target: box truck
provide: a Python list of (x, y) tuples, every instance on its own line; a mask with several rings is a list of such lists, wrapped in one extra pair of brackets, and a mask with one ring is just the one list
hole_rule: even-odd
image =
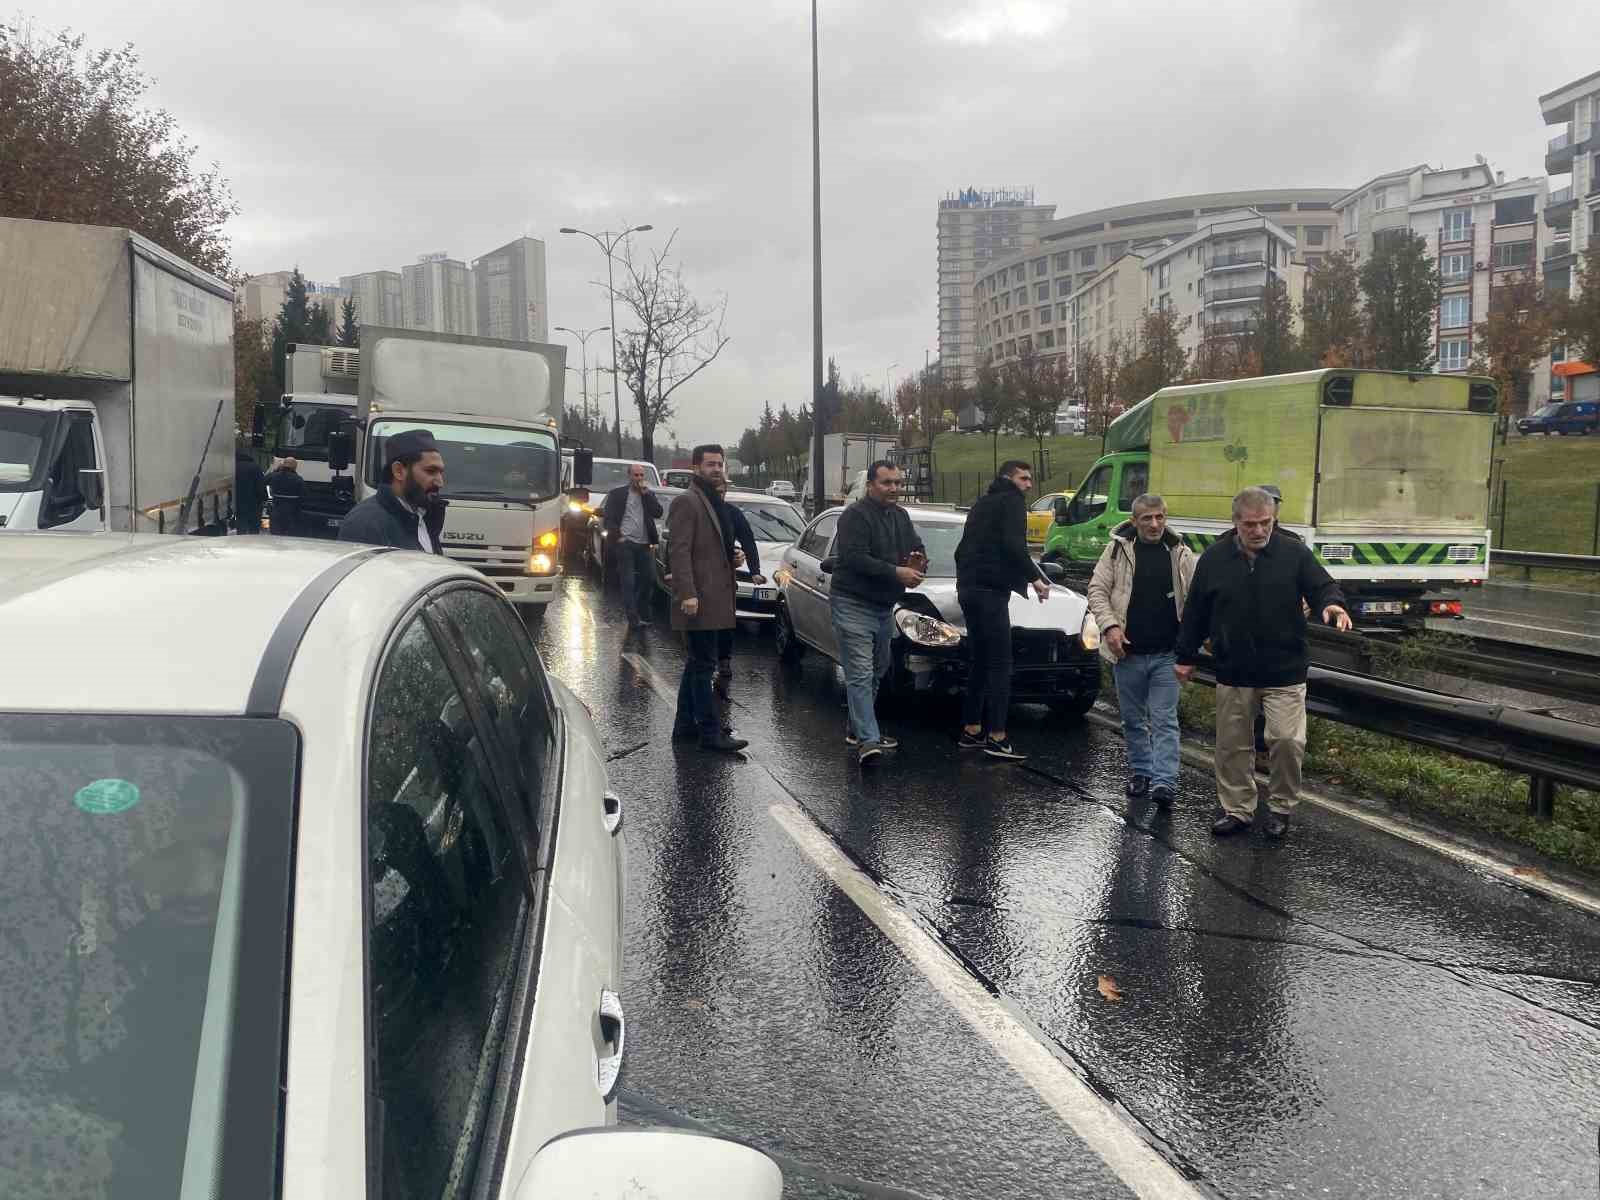
[[(835, 433), (823, 435), (824, 508), (860, 498), (860, 483), (864, 472), (873, 462), (886, 459), (890, 451), (899, 445), (898, 436), (891, 434), (868, 434)], [(811, 495), (812, 476), (809, 454), (802, 469), (801, 490), (802, 505), (808, 514), (814, 512)]]
[(7, 531), (46, 530), (224, 533), (232, 516), (234, 455), (233, 291), (228, 284), (127, 229), (0, 218), (0, 527)]

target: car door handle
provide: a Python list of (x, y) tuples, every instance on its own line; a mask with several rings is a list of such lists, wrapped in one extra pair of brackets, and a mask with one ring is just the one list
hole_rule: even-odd
[(596, 1084), (603, 1102), (608, 1103), (613, 1099), (619, 1084), (625, 1048), (625, 1017), (619, 994), (604, 988), (601, 993), (598, 1016), (602, 1037), (607, 1045), (616, 1047), (613, 1055), (598, 1058)]
[(614, 837), (621, 828), (623, 821), (623, 808), (621, 799), (617, 794), (608, 790), (603, 794), (603, 820), (608, 833)]

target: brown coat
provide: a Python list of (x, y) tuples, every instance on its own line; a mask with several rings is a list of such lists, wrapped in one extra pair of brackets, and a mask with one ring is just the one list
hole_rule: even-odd
[[(667, 516), (668, 561), (673, 584), (672, 627), (677, 630), (715, 631), (735, 627), (735, 575), (715, 511), (698, 484), (693, 484), (672, 505)], [(691, 597), (699, 600), (699, 611), (693, 619), (685, 615), (680, 604)]]

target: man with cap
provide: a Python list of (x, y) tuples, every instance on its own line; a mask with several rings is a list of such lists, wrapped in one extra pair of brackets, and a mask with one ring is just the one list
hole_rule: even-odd
[(431, 431), (416, 428), (385, 438), (382, 450), (384, 484), (372, 495), (352, 509), (341, 526), (339, 540), (382, 545), (434, 554), (442, 554), (440, 538), (447, 503), (438, 497), (445, 480), (444, 461)]

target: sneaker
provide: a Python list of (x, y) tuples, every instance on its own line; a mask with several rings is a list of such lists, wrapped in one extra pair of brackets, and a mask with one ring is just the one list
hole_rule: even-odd
[(1125, 795), (1131, 800), (1143, 798), (1150, 792), (1151, 782), (1149, 777), (1143, 775), (1135, 774), (1128, 781), (1125, 788)]
[(984, 749), (987, 739), (981, 730), (978, 734), (970, 734), (963, 728), (958, 731), (958, 748), (962, 750), (977, 749)]
[(985, 754), (989, 757), (1005, 761), (1018, 762), (1025, 761), (1027, 756), (1016, 751), (1008, 740), (998, 741), (989, 737), (983, 748)]
[(703, 750), (732, 754), (744, 750), (749, 744), (747, 740), (722, 733), (718, 737), (709, 739), (702, 738), (700, 745)]
[[(880, 735), (877, 744), (882, 750), (896, 750), (899, 746), (898, 739), (887, 735)], [(853, 732), (846, 730), (844, 737), (846, 746), (855, 747), (860, 746), (860, 741)]]
[(1148, 794), (1149, 798), (1160, 810), (1170, 810), (1175, 800), (1175, 789), (1165, 784), (1159, 784), (1150, 788)]
[(862, 765), (866, 765), (881, 756), (883, 749), (879, 743), (870, 742), (860, 746), (858, 753), (858, 762)]

